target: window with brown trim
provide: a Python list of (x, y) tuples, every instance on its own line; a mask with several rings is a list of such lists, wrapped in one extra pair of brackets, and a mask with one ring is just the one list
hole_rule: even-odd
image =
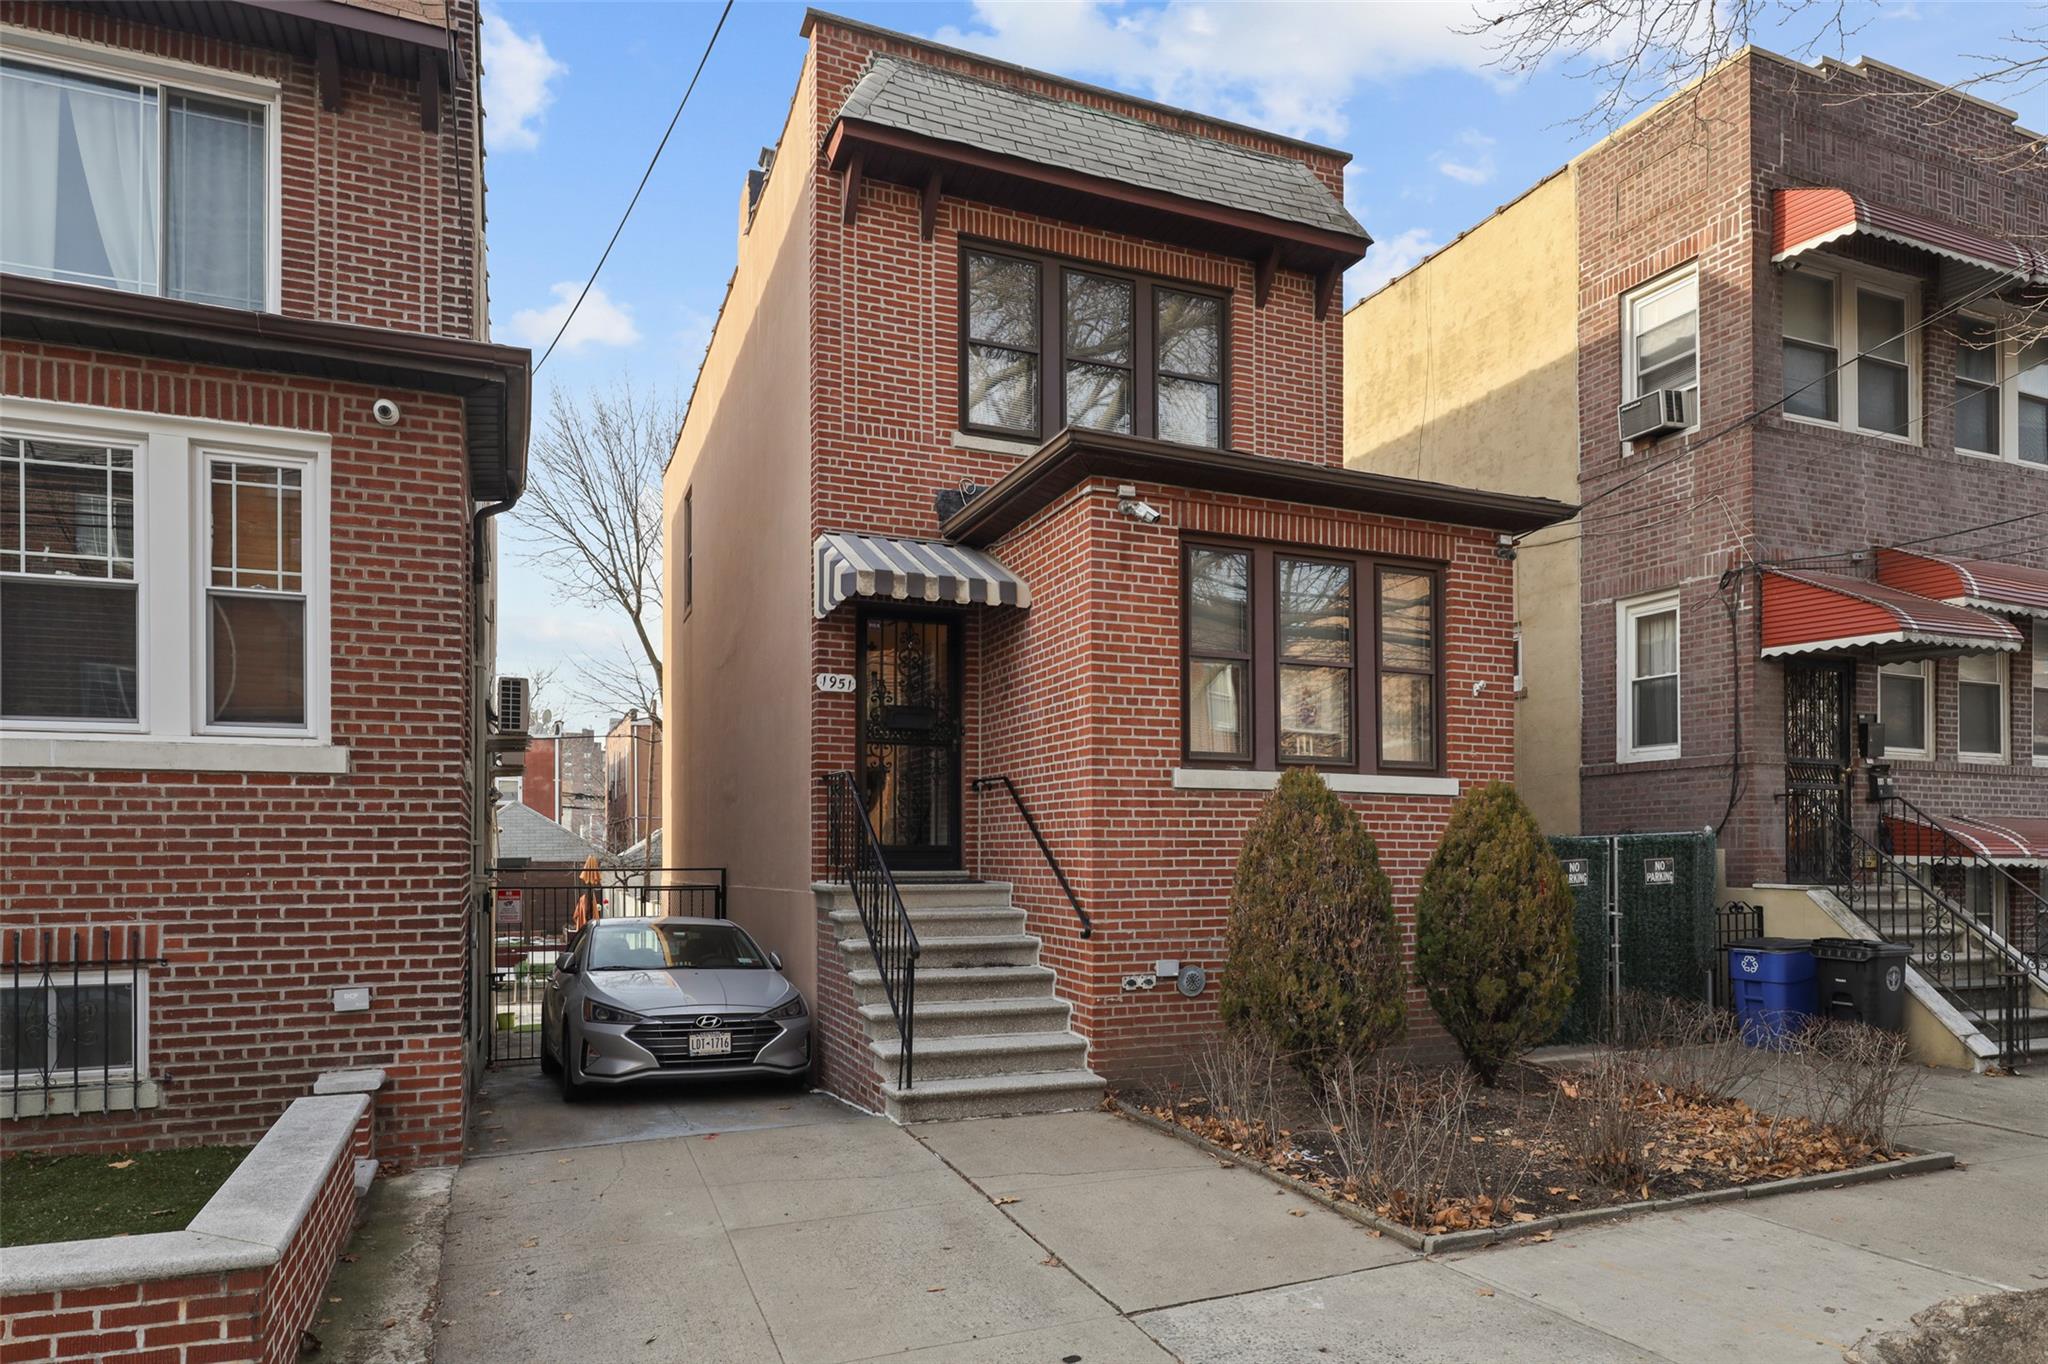
[(1221, 293), (1048, 257), (970, 246), (962, 252), (960, 422), (964, 429), (1043, 439), (1067, 425), (1213, 447), (1227, 445), (1225, 301)]
[(1337, 771), (1436, 772), (1442, 768), (1442, 572), (1433, 566), (1282, 546), (1189, 539), (1183, 554), (1184, 666), (1184, 759), (1191, 764), (1269, 769), (1309, 764)]

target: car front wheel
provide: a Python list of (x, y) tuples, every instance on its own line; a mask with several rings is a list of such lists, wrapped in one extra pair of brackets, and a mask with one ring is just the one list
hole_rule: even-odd
[(569, 1027), (566, 1021), (563, 1026), (558, 1061), (559, 1077), (562, 1097), (565, 1103), (576, 1103), (583, 1097), (584, 1091), (572, 1047)]
[(542, 1075), (551, 1077), (558, 1076), (561, 1072), (561, 1062), (559, 1056), (548, 1046), (543, 1032), (539, 1052), (539, 1064)]

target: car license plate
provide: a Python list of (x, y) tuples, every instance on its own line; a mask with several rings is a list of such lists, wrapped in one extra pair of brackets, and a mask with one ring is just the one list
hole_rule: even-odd
[(732, 1050), (732, 1035), (729, 1031), (698, 1032), (690, 1035), (688, 1043), (689, 1055), (693, 1057), (723, 1055), (729, 1055)]

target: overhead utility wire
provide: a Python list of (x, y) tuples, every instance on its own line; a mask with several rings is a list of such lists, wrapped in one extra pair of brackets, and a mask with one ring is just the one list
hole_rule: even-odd
[(603, 268), (638, 202), (690, 98), (733, 6), (733, 0), (727, 0), (688, 84), (628, 204), (597, 263), (557, 332), (533, 368), (535, 374), (544, 365), (562, 339)]
[[(1853, 355), (1799, 388), (1787, 393), (1699, 440), (1690, 442), (1668, 456), (1648, 464), (1630, 477), (1596, 494), (1580, 504), (1580, 512), (1666, 467), (1700, 451), (1722, 438), (1753, 423), (1795, 397), (1839, 374), (1851, 365), (1885, 347), (1905, 339), (1943, 317), (1979, 301), (2000, 286), (1995, 280), (1975, 293), (1955, 301), (1925, 316), (1899, 333)], [(1519, 545), (1529, 531), (1511, 542)]]

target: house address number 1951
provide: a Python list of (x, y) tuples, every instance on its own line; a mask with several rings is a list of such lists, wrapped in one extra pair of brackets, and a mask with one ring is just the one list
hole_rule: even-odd
[(850, 694), (856, 690), (856, 679), (854, 675), (841, 673), (817, 673), (816, 678), (816, 687), (821, 693), (836, 694)]

